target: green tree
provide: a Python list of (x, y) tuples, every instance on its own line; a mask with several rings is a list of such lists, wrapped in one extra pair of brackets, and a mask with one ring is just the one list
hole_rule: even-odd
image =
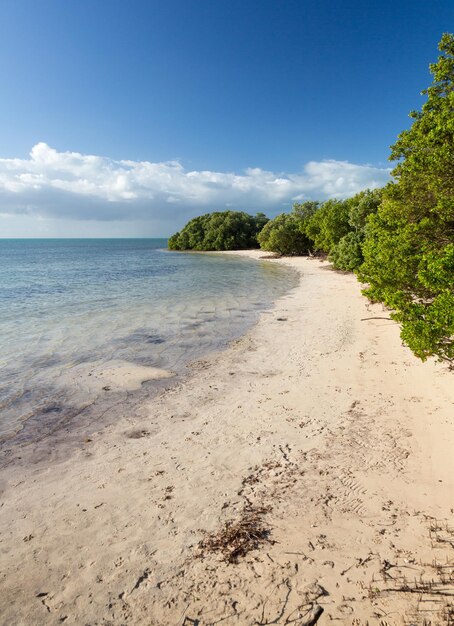
[(348, 222), (350, 226), (355, 233), (363, 233), (366, 226), (369, 215), (376, 213), (382, 200), (383, 190), (382, 188), (372, 190), (368, 189), (357, 194), (347, 200), (349, 212)]
[(168, 243), (168, 247), (173, 250), (196, 250), (201, 251), (228, 250), (254, 248), (258, 247), (257, 235), (269, 219), (262, 213), (258, 213), (255, 217), (243, 212), (227, 211), (223, 212), (215, 212), (196, 217), (189, 221), (183, 229), (170, 237)]
[(350, 231), (340, 239), (330, 251), (329, 259), (337, 269), (348, 271), (356, 271), (361, 265), (364, 259), (362, 249), (363, 243), (365, 239), (367, 221), (369, 216), (377, 212), (382, 199), (382, 189), (376, 189), (363, 191), (344, 201), (348, 209), (348, 223)]
[(359, 268), (363, 262), (362, 243), (363, 240), (361, 234), (352, 231), (340, 239), (340, 240), (329, 255), (329, 259), (333, 264), (335, 268), (348, 272), (352, 272)]
[(305, 226), (305, 234), (313, 241), (315, 250), (328, 253), (332, 251), (335, 246), (343, 236), (347, 235), (350, 230), (349, 221), (349, 211), (348, 202), (334, 199), (330, 199), (323, 203), (314, 213)]
[(267, 223), (258, 235), (258, 240), (261, 248), (265, 250), (275, 252), (279, 254), (288, 255), (306, 254), (311, 244), (310, 240), (301, 232), (299, 220), (293, 214), (283, 213)]
[(305, 235), (305, 227), (309, 221), (319, 208), (320, 204), (318, 201), (307, 201), (303, 203), (295, 203), (292, 209), (292, 213), (297, 220), (299, 224), (301, 230)]
[(451, 362), (454, 358), (454, 93), (454, 35), (444, 34), (439, 45), (442, 54), (430, 68), (433, 75), (433, 84), (422, 93), (428, 97), (420, 112), (411, 112), (412, 126), (401, 133), (392, 148), (390, 159), (399, 161), (392, 173), (396, 180), (383, 191), (383, 201), (377, 213), (368, 219), (363, 250), (365, 260), (359, 271), (359, 279), (370, 284), (365, 292), (371, 300), (381, 301), (394, 310), (392, 316), (402, 324), (402, 340), (423, 360), (432, 355)]

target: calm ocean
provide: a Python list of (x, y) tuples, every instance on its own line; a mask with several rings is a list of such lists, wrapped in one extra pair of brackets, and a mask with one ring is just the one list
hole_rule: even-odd
[(215, 255), (168, 252), (165, 239), (0, 240), (0, 441), (34, 439), (44, 427), (48, 431), (81, 413), (84, 407), (95, 405), (101, 393), (69, 383), (72, 373), (118, 361), (170, 370), (182, 376), (188, 362), (222, 346), (245, 331), (265, 308), (296, 284), (296, 274), (280, 266), (264, 261), (258, 262), (243, 258)]

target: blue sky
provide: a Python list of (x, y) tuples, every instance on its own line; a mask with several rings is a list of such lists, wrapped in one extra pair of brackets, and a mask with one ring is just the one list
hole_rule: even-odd
[(290, 208), (293, 201), (308, 198), (344, 197), (364, 187), (382, 185), (387, 179), (389, 146), (409, 123), (408, 112), (423, 105), (419, 92), (431, 82), (427, 64), (437, 59), (437, 44), (443, 32), (454, 30), (454, 1), (398, 0), (382, 2), (355, 0), (1, 0), (0, 13), (0, 236), (168, 236), (194, 214), (221, 209), (265, 210), (271, 215)]

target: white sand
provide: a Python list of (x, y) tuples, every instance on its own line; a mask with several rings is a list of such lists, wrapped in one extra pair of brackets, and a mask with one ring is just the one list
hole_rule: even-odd
[(175, 376), (172, 372), (159, 368), (140, 365), (120, 360), (110, 360), (110, 361), (99, 363), (85, 363), (68, 368), (62, 374), (59, 382), (63, 385), (74, 384), (83, 392), (89, 393), (96, 392), (98, 393), (107, 389), (112, 391), (127, 390), (134, 390), (139, 389), (144, 382), (152, 380), (159, 380)]
[[(10, 467), (3, 471), (0, 505), (0, 624), (52, 624), (235, 625), (311, 623), (304, 616), (319, 606), (325, 609), (317, 624), (377, 625), (446, 623), (440, 613), (450, 597), (414, 592), (414, 580), (435, 580), (433, 591), (454, 593), (448, 579), (454, 539), (453, 374), (440, 364), (419, 362), (401, 345), (397, 325), (385, 319), (362, 319), (389, 315), (379, 307), (369, 307), (354, 277), (335, 273), (318, 261), (299, 258), (274, 261), (291, 265), (303, 273), (299, 287), (277, 302), (250, 332), (223, 352), (193, 364), (193, 372), (184, 383), (162, 394), (136, 413), (96, 433), (81, 433), (79, 450), (62, 462), (49, 466)], [(205, 532), (215, 533), (249, 507), (269, 508), (262, 521), (272, 540), (232, 564), (198, 546)]]

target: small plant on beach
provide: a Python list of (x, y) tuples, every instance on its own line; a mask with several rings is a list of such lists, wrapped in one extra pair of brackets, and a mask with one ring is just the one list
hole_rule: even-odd
[(393, 146), (390, 159), (399, 162), (392, 173), (396, 181), (385, 188), (382, 202), (377, 213), (369, 218), (366, 228), (366, 238), (362, 248), (365, 260), (359, 272), (359, 279), (370, 285), (364, 292), (372, 301), (380, 301), (394, 310), (392, 317), (402, 324), (401, 338), (422, 361), (433, 355), (452, 363), (454, 356), (454, 35), (444, 34), (438, 46), (442, 54), (430, 68), (433, 75), (433, 84), (423, 92), (428, 98), (421, 111), (409, 113), (413, 121), (411, 128), (402, 132)]

